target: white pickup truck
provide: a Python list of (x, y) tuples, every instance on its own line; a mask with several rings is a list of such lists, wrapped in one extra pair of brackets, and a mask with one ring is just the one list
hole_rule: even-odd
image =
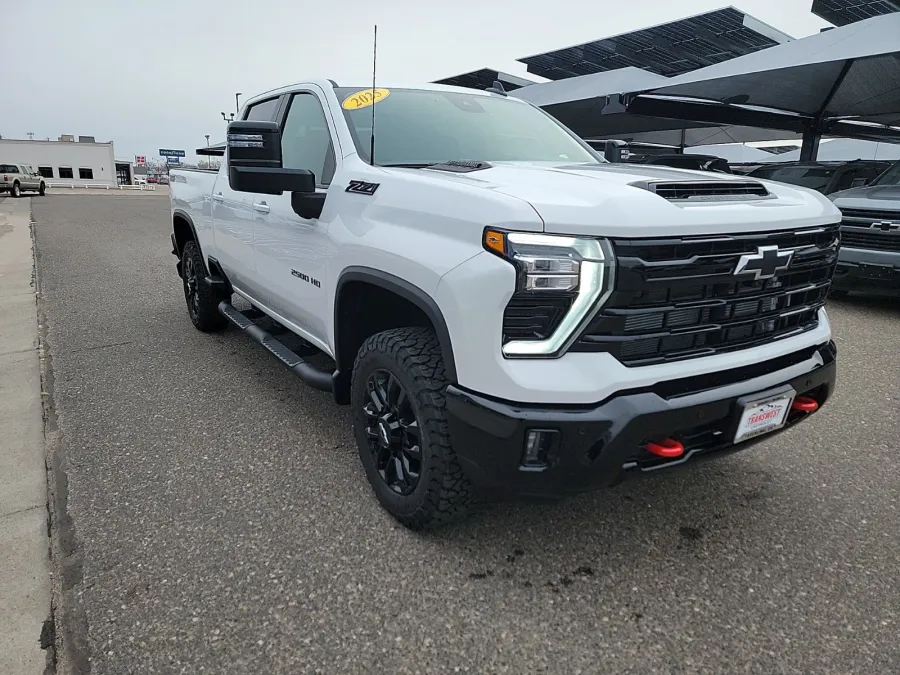
[[(544, 112), (497, 89), (486, 92), (439, 86), (368, 89), (315, 80), (268, 92), (248, 101), (219, 151), (225, 157), (220, 172), (171, 170), (172, 244), (191, 320), (201, 332), (238, 326), (307, 382), (349, 405), (362, 465), (379, 502), (406, 527), (418, 529), (446, 522), (466, 512), (479, 496), (549, 499), (743, 448), (811, 416), (834, 391), (836, 354), (824, 306), (838, 258), (840, 212), (826, 197), (806, 189), (732, 176), (608, 162)], [(316, 351), (328, 356), (330, 367), (317, 370), (304, 358)], [(236, 294), (252, 308), (241, 312), (231, 303)]]

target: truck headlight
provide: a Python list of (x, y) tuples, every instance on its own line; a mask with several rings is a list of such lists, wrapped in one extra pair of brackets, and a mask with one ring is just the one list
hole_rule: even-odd
[(567, 300), (564, 311), (552, 321), (545, 331), (535, 330), (531, 336), (520, 335), (503, 343), (502, 350), (505, 357), (558, 357), (567, 349), (592, 318), (612, 290), (614, 259), (610, 243), (604, 239), (485, 230), (483, 241), (485, 249), (509, 261), (516, 269), (516, 290), (509, 306), (515, 303), (517, 312), (526, 316), (530, 305), (545, 308), (550, 298)]

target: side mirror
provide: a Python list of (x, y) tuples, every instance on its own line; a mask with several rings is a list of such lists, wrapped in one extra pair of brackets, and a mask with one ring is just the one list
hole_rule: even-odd
[(229, 185), (234, 191), (278, 195), (286, 191), (290, 192), (315, 193), (315, 176), (311, 171), (304, 169), (286, 169), (282, 167), (281, 135), (278, 125), (273, 122), (251, 121), (237, 121), (229, 123), (227, 135)]
[(605, 158), (611, 163), (620, 163), (628, 157), (626, 148), (627, 144), (623, 141), (619, 140), (607, 140), (605, 147)]

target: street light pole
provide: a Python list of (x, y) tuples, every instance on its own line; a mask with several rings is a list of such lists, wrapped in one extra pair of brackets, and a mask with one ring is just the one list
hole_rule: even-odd
[(239, 103), (239, 98), (242, 94), (242, 92), (236, 92), (235, 94), (236, 108), (235, 114), (238, 115), (240, 110)]

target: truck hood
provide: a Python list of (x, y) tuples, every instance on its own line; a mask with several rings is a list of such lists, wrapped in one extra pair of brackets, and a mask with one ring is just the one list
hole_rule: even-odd
[(900, 210), (900, 185), (885, 185), (854, 188), (829, 195), (838, 207), (879, 209)]
[[(464, 174), (430, 169), (400, 169), (428, 174), (431, 180), (462, 183), (514, 197), (529, 203), (541, 218), (545, 232), (620, 237), (664, 236), (670, 234), (715, 234), (809, 227), (840, 221), (840, 213), (827, 198), (811, 190), (739, 176), (644, 165), (612, 164), (495, 163), (489, 168)], [(768, 188), (772, 198), (740, 201), (670, 201), (638, 185), (646, 181), (761, 182)]]

